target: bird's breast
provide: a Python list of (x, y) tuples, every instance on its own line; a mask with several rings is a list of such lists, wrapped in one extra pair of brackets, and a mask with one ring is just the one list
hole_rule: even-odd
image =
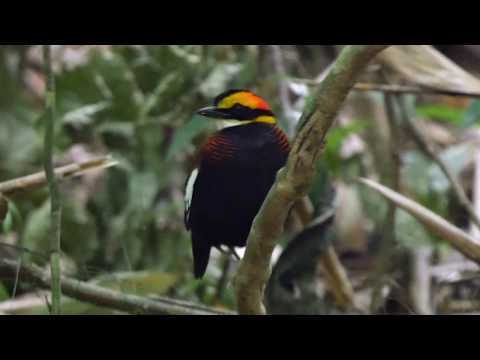
[(267, 124), (248, 124), (224, 129), (211, 136), (202, 149), (202, 162), (212, 165), (231, 164), (250, 167), (261, 166), (270, 163), (273, 167), (282, 166), (290, 150), (290, 146), (287, 137), (283, 131), (275, 126)]

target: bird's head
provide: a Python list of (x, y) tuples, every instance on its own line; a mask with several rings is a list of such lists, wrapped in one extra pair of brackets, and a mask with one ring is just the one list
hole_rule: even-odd
[(214, 106), (203, 108), (197, 111), (197, 114), (210, 118), (224, 120), (226, 126), (234, 126), (247, 124), (256, 122), (263, 123), (276, 124), (276, 119), (271, 108), (265, 100), (259, 96), (248, 90), (240, 90), (236, 89), (227, 91), (217, 96), (214, 101)]

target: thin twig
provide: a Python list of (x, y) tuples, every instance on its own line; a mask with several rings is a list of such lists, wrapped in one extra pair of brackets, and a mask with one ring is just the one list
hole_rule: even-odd
[(411, 250), (410, 254), (410, 273), (409, 294), (411, 303), (415, 313), (422, 315), (430, 315), (434, 313), (431, 305), (431, 275), (429, 263), (431, 254), (431, 249), (427, 248), (419, 248)]
[(214, 302), (221, 301), (222, 298), (228, 285), (229, 275), (232, 263), (232, 259), (230, 255), (231, 254), (224, 254), (222, 257), (223, 264), (222, 265), (222, 272), (221, 276), (216, 285), (216, 288), (214, 298)]
[(478, 315), (480, 312), (480, 301), (476, 300), (448, 300), (443, 303), (439, 305), (439, 313), (442, 314), (455, 314), (453, 313), (462, 314), (473, 313)]
[(368, 179), (361, 178), (357, 180), (371, 189), (379, 193), (390, 201), (393, 201), (398, 206), (410, 214), (414, 217), (433, 233), (447, 241), (453, 247), (463, 254), (464, 256), (480, 265), (480, 245), (468, 234), (452, 224), (440, 216), (434, 213), (420, 204), (380, 184)]
[[(135, 314), (144, 313), (148, 314), (173, 315), (232, 315), (235, 313), (213, 309), (203, 306), (186, 302), (163, 297), (155, 297), (155, 299), (146, 298), (135, 295), (126, 294), (116, 291), (104, 288), (93, 284), (76, 280), (63, 276), (61, 279), (62, 290), (65, 295), (78, 300), (100, 306)], [(47, 272), (34, 265), (23, 264), (20, 273), (20, 278), (24, 281), (29, 281), (44, 289), (49, 289), (51, 285), (51, 275)], [(18, 266), (18, 262), (11, 260), (0, 258), (0, 270), (4, 273), (6, 273), (13, 277)]]
[[(319, 261), (327, 282), (333, 294), (337, 306), (346, 310), (355, 308), (356, 306), (355, 296), (353, 287), (348, 277), (346, 269), (343, 266), (332, 244), (329, 244), (325, 251), (322, 254)], [(303, 226), (304, 227), (308, 226), (313, 220), (314, 210), (313, 205), (308, 197), (304, 197), (294, 205), (294, 209), (299, 216)]]
[(284, 80), (286, 76), (286, 70), (284, 64), (282, 50), (279, 45), (270, 45), (272, 55), (273, 65), (276, 73), (280, 76), (279, 85), (279, 97), (283, 112), (287, 120), (288, 129), (287, 130), (288, 135), (292, 135), (294, 132), (296, 124), (296, 119), (292, 119), (292, 106), (290, 101), (288, 84), (286, 80)]
[(54, 133), (55, 119), (55, 102), (56, 98), (55, 87), (55, 78), (52, 70), (51, 55), (51, 45), (43, 45), (43, 55), (47, 87), (46, 85), (45, 108), (47, 115), (45, 122), (44, 162), (45, 171), (48, 184), (51, 202), (50, 246), (50, 262), (52, 277), (51, 287), (52, 291), (52, 314), (57, 315), (61, 314), (61, 284), (60, 280), (61, 276), (60, 258), (61, 246), (61, 223), (62, 209), (60, 195), (58, 188), (54, 171), (53, 160)]
[[(58, 167), (54, 170), (57, 181), (63, 180), (65, 179), (82, 175), (87, 171), (104, 169), (118, 165), (116, 161), (111, 160), (111, 158), (106, 156), (93, 159), (78, 163), (73, 163), (62, 167)], [(0, 183), (0, 193), (7, 195), (12, 195), (18, 192), (23, 192), (35, 189), (44, 186), (48, 184), (45, 172), (41, 172), (19, 178)]]
[(326, 136), (334, 121), (339, 110), (352, 87), (369, 62), (381, 51), (389, 45), (355, 45), (344, 48), (332, 69), (320, 86), (314, 97), (310, 99), (300, 121), (299, 131), (292, 145), (292, 149), (286, 167), (277, 173), (277, 178), (253, 224), (247, 243), (247, 248), (234, 281), (238, 309), (240, 314), (265, 314), (265, 309), (262, 303), (265, 286), (269, 278), (271, 257), (276, 241), (281, 233), (290, 208), (298, 200), (307, 194), (315, 174), (315, 166), (322, 151)]
[[(393, 203), (389, 203), (386, 217), (384, 221), (383, 240), (380, 247), (376, 269), (373, 273), (376, 279), (376, 283), (373, 289), (370, 309), (371, 313), (375, 313), (384, 300), (382, 293), (385, 283), (386, 277), (392, 273), (392, 259), (396, 242), (395, 230), (396, 220), (396, 212), (397, 206)], [(398, 114), (395, 110), (394, 101), (395, 94), (385, 94), (384, 99), (385, 109), (387, 116), (389, 131), (389, 139), (387, 147), (388, 153), (386, 156), (387, 160), (385, 164), (386, 168), (383, 172), (382, 181), (395, 191), (400, 193), (400, 172), (401, 166), (399, 154), (401, 145), (399, 126), (400, 120)]]
[(456, 196), (461, 205), (465, 208), (470, 218), (480, 230), (480, 219), (475, 210), (472, 204), (468, 198), (463, 188), (454, 174), (446, 163), (425, 137), (412, 119), (404, 111), (403, 116), (405, 122), (420, 150), (426, 154), (438, 165), (449, 181)]
[[(447, 90), (428, 88), (424, 88), (413, 86), (408, 86), (388, 84), (359, 83), (357, 83), (352, 90), (364, 92), (377, 92), (397, 94), (432, 95), (458, 97), (480, 98), (480, 93), (466, 92), (451, 90)], [(314, 80), (291, 78), (292, 81), (298, 82), (310, 86), (318, 86), (320, 82)]]
[(329, 284), (334, 294), (337, 306), (345, 310), (349, 310), (357, 308), (353, 286), (351, 283), (346, 270), (342, 264), (332, 244), (330, 244), (326, 249), (325, 253), (322, 256), (321, 260), (328, 284)]

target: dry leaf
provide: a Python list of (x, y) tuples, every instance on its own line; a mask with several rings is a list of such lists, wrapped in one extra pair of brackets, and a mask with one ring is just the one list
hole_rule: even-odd
[(430, 45), (395, 45), (380, 53), (378, 57), (379, 61), (398, 73), (410, 83), (429, 88), (444, 90), (467, 92), (480, 93), (480, 80), (467, 72), (446, 57)]

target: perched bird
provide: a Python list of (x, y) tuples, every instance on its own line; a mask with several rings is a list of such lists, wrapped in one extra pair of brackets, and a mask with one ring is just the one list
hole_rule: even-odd
[(197, 113), (208, 118), (224, 120), (224, 128), (211, 136), (201, 149), (199, 167), (193, 171), (186, 182), (185, 195), (185, 223), (187, 230), (191, 230), (194, 265), (194, 276), (199, 279), (205, 274), (212, 247), (220, 248), (223, 244), (230, 248), (245, 247), (252, 223), (275, 179), (277, 171), (285, 165), (290, 149), (288, 139), (284, 132), (278, 127), (276, 118), (267, 102), (259, 96), (248, 90), (229, 90), (215, 97), (214, 106), (200, 109)]

